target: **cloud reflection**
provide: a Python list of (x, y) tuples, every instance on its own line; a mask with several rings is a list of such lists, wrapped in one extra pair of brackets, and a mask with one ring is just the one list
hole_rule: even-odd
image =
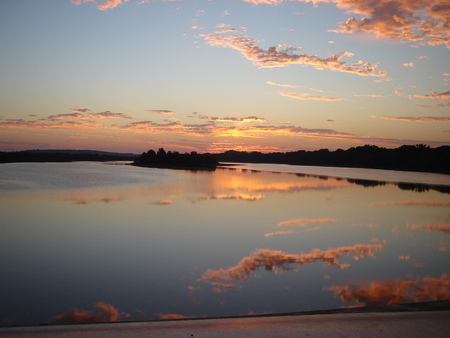
[(444, 274), (439, 278), (425, 277), (407, 281), (403, 280), (395, 280), (380, 282), (371, 282), (368, 287), (332, 286), (324, 289), (330, 291), (334, 291), (336, 296), (338, 296), (346, 303), (355, 301), (363, 306), (376, 306), (394, 304), (408, 302), (418, 302), (442, 300), (450, 299), (450, 274)]
[(305, 254), (289, 254), (278, 250), (262, 249), (258, 249), (249, 256), (244, 257), (237, 265), (224, 269), (208, 269), (198, 281), (229, 280), (236, 280), (247, 279), (251, 277), (251, 273), (262, 267), (267, 271), (278, 272), (278, 271), (285, 272), (293, 269), (287, 265), (295, 263), (299, 265), (312, 264), (317, 261), (322, 261), (329, 265), (334, 265), (341, 269), (350, 266), (347, 264), (340, 264), (338, 259), (345, 255), (355, 259), (364, 258), (368, 256), (374, 256), (374, 251), (383, 251), (383, 245), (379, 244), (357, 244), (353, 246), (347, 246), (335, 248), (331, 248), (326, 250), (315, 249), (309, 253)]
[(281, 222), (279, 222), (277, 226), (279, 227), (292, 226), (305, 226), (308, 224), (320, 224), (330, 222), (338, 222), (341, 220), (329, 218), (315, 219), (305, 219), (301, 218), (303, 219), (298, 219)]
[(426, 229), (429, 231), (438, 231), (450, 234), (450, 224), (448, 224), (441, 222), (443, 223), (436, 224), (430, 223), (432, 224), (417, 224), (411, 225), (407, 224), (406, 227), (406, 228), (417, 229), (419, 228)]
[(119, 312), (116, 308), (109, 304), (103, 302), (99, 302), (94, 305), (99, 310), (98, 312), (88, 311), (81, 311), (76, 308), (70, 309), (67, 313), (59, 315), (53, 317), (51, 322), (54, 324), (72, 324), (91, 323), (108, 322), (112, 322), (117, 321), (120, 316)]

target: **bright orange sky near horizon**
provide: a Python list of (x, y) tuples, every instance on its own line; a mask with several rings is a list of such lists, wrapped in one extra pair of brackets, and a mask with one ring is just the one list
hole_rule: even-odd
[(182, 152), (222, 152), (230, 149), (262, 152), (348, 148), (368, 144), (391, 148), (406, 144), (424, 143), (433, 147), (450, 144), (450, 0), (315, 0), (237, 0), (233, 1), (83, 0), (22, 0), (0, 2), (0, 151), (35, 149), (87, 149), (137, 153), (161, 147)]

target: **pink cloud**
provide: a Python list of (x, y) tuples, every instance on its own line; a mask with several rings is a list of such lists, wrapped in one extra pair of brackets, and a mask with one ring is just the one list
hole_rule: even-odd
[(122, 2), (127, 2), (130, 0), (108, 0), (98, 5), (98, 9), (101, 10), (106, 10), (114, 8), (122, 4)]
[(380, 115), (382, 116), (371, 116), (374, 118), (378, 118), (390, 120), (406, 121), (411, 122), (450, 122), (450, 117), (434, 117), (430, 116), (426, 117), (411, 117), (413, 116), (405, 117), (392, 117), (386, 116)]
[(296, 232), (295, 230), (291, 230), (287, 231), (282, 231), (272, 232), (264, 234), (265, 237), (270, 237), (276, 235), (285, 235), (293, 233), (297, 233)]
[(335, 101), (342, 100), (344, 99), (337, 98), (333, 98), (325, 96), (311, 96), (306, 93), (296, 93), (284, 92), (280, 92), (280, 95), (296, 99), (303, 100), (312, 100), (331, 101)]
[(202, 35), (210, 46), (219, 46), (234, 49), (240, 51), (244, 57), (251, 61), (256, 65), (262, 68), (283, 67), (295, 64), (299, 64), (310, 65), (320, 70), (325, 69), (342, 72), (351, 73), (362, 76), (368, 76), (383, 77), (388, 74), (384, 71), (378, 71), (378, 66), (361, 61), (348, 65), (340, 60), (344, 57), (352, 57), (352, 53), (344, 51), (338, 54), (332, 55), (326, 58), (320, 58), (316, 55), (302, 54), (294, 53), (301, 48), (297, 47), (287, 46), (271, 46), (266, 51), (255, 44), (256, 40), (245, 36), (230, 35), (222, 36), (211, 34), (207, 35)]
[(279, 84), (271, 81), (267, 81), (266, 83), (272, 85), (283, 87), (293, 88), (297, 88), (300, 86), (296, 86), (284, 84)]

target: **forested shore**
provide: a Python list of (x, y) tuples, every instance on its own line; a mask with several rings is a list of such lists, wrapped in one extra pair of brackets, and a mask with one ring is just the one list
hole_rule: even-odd
[(83, 161), (129, 161), (138, 166), (189, 169), (214, 168), (224, 162), (253, 163), (264, 163), (302, 165), (346, 167), (425, 172), (435, 173), (450, 174), (450, 146), (442, 146), (434, 148), (423, 144), (403, 145), (397, 148), (385, 148), (369, 145), (350, 148), (346, 150), (340, 149), (333, 151), (322, 149), (314, 151), (301, 150), (289, 152), (274, 152), (270, 153), (238, 151), (232, 150), (215, 154), (208, 153), (200, 154), (196, 152), (186, 153), (180, 153), (176, 151), (166, 151), (161, 147), (157, 152), (151, 149), (139, 155), (128, 153), (115, 153), (85, 150), (33, 150), (14, 152), (0, 152), (0, 163), (19, 162), (60, 162)]
[(270, 153), (229, 151), (216, 155), (219, 162), (236, 162), (286, 164), (297, 165), (331, 166), (340, 167), (363, 168), (394, 170), (424, 172), (450, 174), (450, 146), (442, 146), (435, 148), (422, 144), (416, 145), (403, 145), (397, 148), (391, 149), (378, 147), (373, 145), (368, 145), (350, 148), (346, 150), (340, 149), (333, 151), (326, 149), (322, 149), (315, 151), (310, 151), (300, 150), (286, 153), (278, 152)]

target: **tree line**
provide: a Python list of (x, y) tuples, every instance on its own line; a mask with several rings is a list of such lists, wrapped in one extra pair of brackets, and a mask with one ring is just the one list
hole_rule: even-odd
[(274, 163), (282, 164), (326, 166), (349, 167), (380, 169), (412, 171), (441, 173), (450, 174), (450, 146), (442, 146), (435, 148), (422, 144), (415, 145), (403, 145), (394, 149), (390, 149), (369, 145), (353, 147), (346, 150), (340, 149), (333, 151), (326, 149), (322, 149), (315, 151), (310, 151), (300, 150), (286, 153), (278, 152), (271, 153), (228, 151), (215, 155), (219, 162), (225, 162)]
[(134, 160), (134, 165), (154, 167), (175, 168), (201, 169), (206, 168), (215, 168), (219, 164), (217, 159), (214, 155), (208, 154), (199, 154), (194, 151), (190, 153), (186, 153), (182, 154), (176, 151), (170, 151), (166, 152), (162, 147), (156, 152), (152, 149), (143, 153)]

